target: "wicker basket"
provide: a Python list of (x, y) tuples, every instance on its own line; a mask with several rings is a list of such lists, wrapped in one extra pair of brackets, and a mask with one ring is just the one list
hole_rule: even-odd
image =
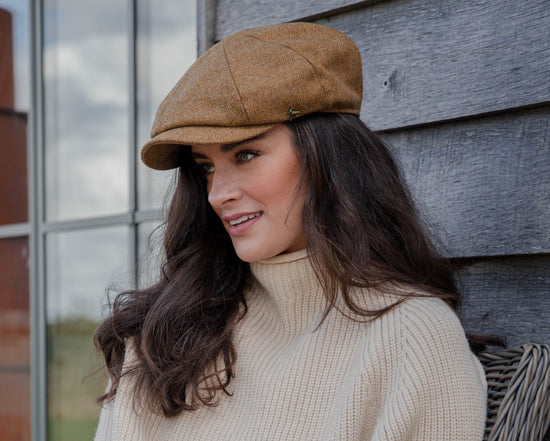
[(542, 441), (550, 423), (550, 349), (548, 345), (526, 344), (521, 346), (497, 352), (485, 352), (478, 355), (485, 369), (488, 386), (488, 418), (483, 441)]

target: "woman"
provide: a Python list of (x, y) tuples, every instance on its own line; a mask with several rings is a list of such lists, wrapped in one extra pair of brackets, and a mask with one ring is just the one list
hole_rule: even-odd
[(460, 298), (448, 264), (437, 256), (420, 225), (388, 148), (359, 120), (362, 91), (361, 60), (356, 46), (346, 36), (330, 28), (303, 22), (245, 30), (221, 41), (201, 57), (170, 92), (157, 112), (151, 139), (142, 150), (142, 160), (153, 169), (179, 168), (178, 181), (166, 221), (165, 260), (159, 281), (154, 286), (118, 295), (110, 317), (96, 330), (96, 343), (104, 354), (111, 379), (95, 440), (481, 440), (484, 428), (486, 395), (484, 375), (454, 311)]

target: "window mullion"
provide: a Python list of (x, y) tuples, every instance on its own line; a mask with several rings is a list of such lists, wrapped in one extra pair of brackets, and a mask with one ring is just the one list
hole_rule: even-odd
[(31, 363), (31, 432), (33, 441), (47, 441), (47, 363), (45, 277), (45, 244), (42, 225), (44, 218), (44, 151), (44, 124), (43, 81), (43, 0), (29, 0), (30, 4), (31, 26), (31, 79), (32, 103), (30, 111), (30, 136), (28, 161), (29, 167), (29, 211), (31, 231), (30, 238), (30, 295)]
[(130, 279), (136, 288), (138, 284), (138, 272), (137, 267), (138, 257), (138, 231), (135, 214), (138, 209), (138, 194), (137, 187), (138, 183), (137, 174), (137, 88), (137, 7), (137, 0), (128, 0), (128, 14), (129, 18), (128, 35), (128, 54), (129, 60), (128, 64), (129, 70), (128, 74), (129, 94), (129, 184), (129, 208), (132, 215), (132, 221), (130, 225), (130, 248), (129, 252), (130, 260)]

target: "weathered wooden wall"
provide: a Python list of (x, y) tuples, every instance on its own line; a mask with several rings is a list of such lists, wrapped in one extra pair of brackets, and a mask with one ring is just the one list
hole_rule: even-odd
[(467, 328), (474, 332), (505, 335), (511, 345), (529, 341), (550, 342), (550, 4), (548, 0), (458, 2), (454, 0), (373, 0), (369, 1), (335, 0), (219, 0), (213, 5), (214, 41), (241, 29), (280, 22), (306, 20), (328, 25), (343, 31), (356, 42), (362, 54), (364, 66), (364, 96), (362, 119), (391, 144), (402, 165), (405, 177), (428, 220), (444, 243), (447, 254), (462, 265), (459, 275), (465, 294), (464, 314)]

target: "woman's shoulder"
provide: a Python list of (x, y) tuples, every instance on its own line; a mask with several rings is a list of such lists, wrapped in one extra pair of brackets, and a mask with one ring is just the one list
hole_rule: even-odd
[(463, 326), (456, 312), (443, 300), (431, 294), (411, 288), (401, 286), (388, 288), (378, 293), (368, 293), (366, 304), (371, 311), (382, 311), (387, 308), (385, 312), (377, 318), (372, 320), (366, 330), (365, 337), (370, 341), (367, 347), (380, 346), (385, 351), (392, 351), (398, 358), (412, 352), (420, 354), (451, 353), (457, 350), (469, 357), (471, 353)]
[(392, 321), (395, 328), (405, 343), (422, 342), (433, 344), (439, 342), (446, 345), (458, 341), (467, 344), (464, 328), (456, 312), (442, 299), (427, 293), (412, 292), (398, 300), (396, 305), (387, 313), (386, 319)]
[(359, 289), (353, 295), (353, 299), (360, 307), (372, 311), (387, 311), (379, 317), (388, 320), (395, 320), (403, 325), (408, 326), (416, 324), (420, 325), (424, 324), (456, 327), (462, 329), (456, 312), (443, 300), (435, 295), (420, 288), (410, 286), (394, 284), (386, 284), (376, 289)]
[(418, 297), (412, 296), (406, 298), (380, 319), (387, 322), (380, 325), (387, 332), (385, 346), (387, 351), (392, 352), (399, 365), (404, 369), (430, 378), (434, 375), (441, 375), (446, 378), (453, 375), (461, 375), (465, 378), (474, 379), (482, 386), (484, 382), (484, 375), (479, 362), (472, 352), (463, 326), (457, 313), (442, 299), (432, 296)]
[(413, 383), (417, 381), (432, 387), (436, 377), (447, 382), (453, 377), (460, 385), (477, 384), (480, 396), (484, 395), (485, 379), (481, 365), (471, 350), (462, 324), (456, 312), (444, 300), (426, 293), (424, 296), (405, 296), (392, 308), (380, 317), (374, 320), (366, 334), (368, 341), (364, 348), (363, 359), (367, 368), (371, 368), (380, 359), (384, 360), (384, 368), (398, 372), (401, 378), (407, 378)]
[(414, 439), (441, 439), (442, 434), (444, 439), (478, 439), (483, 430), (486, 411), (486, 379), (480, 363), (471, 351), (459, 318), (453, 309), (440, 298), (412, 290), (408, 293), (392, 294), (397, 302), (390, 310), (365, 326), (362, 350), (362, 378), (365, 389), (370, 391), (377, 388), (385, 398), (383, 428), (389, 431), (411, 430), (407, 437), (401, 433), (399, 439), (410, 438), (412, 433), (417, 433)]
[(463, 332), (463, 328), (457, 313), (444, 300), (433, 295), (425, 294), (418, 296), (413, 294), (405, 299), (396, 306), (396, 313), (399, 315), (401, 324), (407, 328), (416, 327), (433, 329), (433, 331), (442, 330), (448, 331), (452, 328)]

